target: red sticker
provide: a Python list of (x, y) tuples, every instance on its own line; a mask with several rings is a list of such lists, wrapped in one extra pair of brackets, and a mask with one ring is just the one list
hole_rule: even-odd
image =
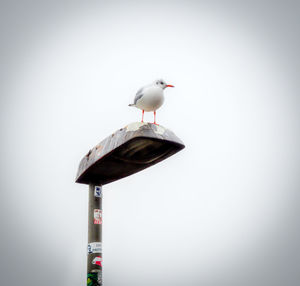
[(94, 224), (102, 224), (102, 210), (98, 209), (94, 209)]
[(98, 256), (99, 257), (95, 257), (92, 262), (92, 264), (98, 265), (98, 266), (102, 267), (102, 260), (103, 262), (102, 257)]

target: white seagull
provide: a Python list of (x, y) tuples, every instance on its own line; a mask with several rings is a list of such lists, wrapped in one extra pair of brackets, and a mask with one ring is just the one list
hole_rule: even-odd
[(142, 121), (140, 122), (144, 122), (143, 120), (144, 116), (144, 112), (154, 112), (154, 124), (158, 124), (156, 122), (156, 110), (160, 107), (161, 107), (164, 101), (164, 89), (167, 87), (174, 87), (173, 85), (167, 84), (166, 84), (164, 80), (160, 79), (158, 79), (151, 84), (143, 87), (137, 91), (136, 95), (134, 99), (134, 103), (128, 105), (131, 106), (136, 107), (142, 110)]

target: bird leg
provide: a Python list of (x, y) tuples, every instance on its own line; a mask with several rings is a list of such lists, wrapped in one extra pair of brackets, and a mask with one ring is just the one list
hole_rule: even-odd
[(144, 118), (144, 110), (142, 110), (142, 121), (141, 121), (143, 124), (144, 120), (143, 122)]
[(154, 124), (157, 125), (158, 125), (156, 122), (156, 111), (154, 111)]

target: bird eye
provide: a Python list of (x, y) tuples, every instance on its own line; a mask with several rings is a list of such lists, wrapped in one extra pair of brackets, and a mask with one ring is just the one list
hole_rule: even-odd
[(164, 84), (162, 81), (159, 83), (163, 85)]

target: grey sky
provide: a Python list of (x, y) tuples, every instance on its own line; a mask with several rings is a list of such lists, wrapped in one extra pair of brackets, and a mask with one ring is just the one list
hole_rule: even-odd
[[(130, 285), (253, 286), (299, 286), (299, 185), (299, 1), (32, 1), (1, 1), (0, 89), (1, 125), (1, 265), (0, 285), (84, 285), (86, 277), (87, 211), (87, 186), (74, 184), (77, 168), (81, 158), (88, 150), (117, 129), (140, 119), (141, 112), (127, 106), (133, 99), (137, 89), (160, 76), (176, 88), (166, 91), (165, 105), (157, 112), (157, 122), (171, 130), (186, 143), (186, 149), (160, 164), (140, 173), (104, 187), (104, 286)], [(146, 122), (154, 120), (151, 113), (145, 115)]]

